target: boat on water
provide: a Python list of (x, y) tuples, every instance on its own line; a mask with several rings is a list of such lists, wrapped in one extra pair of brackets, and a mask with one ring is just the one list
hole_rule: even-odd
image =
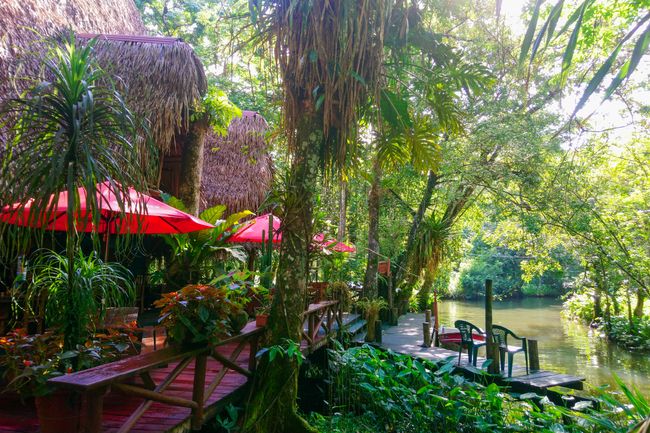
[[(461, 343), (461, 336), (460, 332), (457, 328), (449, 327), (442, 326), (438, 332), (438, 341), (441, 346), (456, 346)], [(473, 339), (478, 342), (485, 342), (485, 335), (477, 333), (475, 330), (473, 333)]]

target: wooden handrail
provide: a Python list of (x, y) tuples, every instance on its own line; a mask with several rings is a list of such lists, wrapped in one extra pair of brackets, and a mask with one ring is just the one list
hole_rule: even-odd
[[(88, 433), (100, 433), (102, 428), (103, 398), (111, 389), (145, 399), (131, 414), (120, 428), (118, 433), (126, 433), (130, 431), (154, 401), (174, 406), (186, 407), (192, 410), (191, 423), (192, 429), (199, 429), (203, 423), (206, 404), (210, 398), (216, 391), (229, 370), (249, 378), (252, 376), (256, 366), (256, 356), (260, 338), (265, 331), (265, 327), (257, 327), (254, 322), (249, 322), (239, 334), (226, 338), (211, 346), (184, 348), (169, 347), (153, 352), (134, 356), (79, 372), (50, 379), (47, 383), (82, 393), (86, 396), (86, 409), (83, 422), (83, 432)], [(310, 305), (302, 315), (306, 323), (307, 330), (302, 335), (307, 344), (306, 350), (312, 352), (326, 344), (331, 336), (337, 333), (333, 326), (336, 322), (339, 331), (342, 327), (342, 316), (338, 301), (326, 301)], [(194, 376), (191, 399), (162, 394), (174, 381), (194, 360)], [(173, 370), (158, 383), (154, 382), (150, 373), (159, 366), (177, 363)], [(206, 378), (208, 357), (215, 360), (223, 366), (206, 387)], [(248, 346), (250, 351), (247, 369), (237, 363), (240, 353)], [(134, 377), (141, 377), (144, 385), (135, 385), (126, 381)], [(234, 343), (235, 347), (227, 351), (216, 349)]]
[[(239, 334), (226, 338), (211, 346), (180, 348), (170, 347), (153, 352), (134, 356), (79, 372), (53, 378), (47, 382), (53, 385), (74, 390), (86, 396), (87, 406), (83, 422), (83, 431), (87, 433), (100, 433), (102, 428), (103, 397), (112, 389), (128, 395), (144, 398), (143, 403), (131, 414), (117, 432), (124, 433), (130, 431), (154, 401), (174, 406), (186, 407), (192, 409), (191, 424), (193, 429), (199, 429), (204, 421), (204, 410), (207, 401), (216, 390), (228, 371), (233, 371), (249, 378), (255, 368), (258, 340), (264, 331), (264, 327), (257, 327), (254, 322), (249, 322)], [(163, 394), (172, 382), (189, 366), (194, 360), (194, 377), (191, 400)], [(206, 379), (208, 356), (221, 363), (222, 368), (206, 389), (205, 385)], [(157, 385), (149, 373), (158, 367), (178, 362), (172, 371)], [(240, 354), (247, 345), (250, 347), (249, 370), (239, 366), (236, 361)], [(229, 356), (219, 353), (216, 349), (232, 343), (239, 343)], [(136, 376), (142, 377), (144, 385), (140, 386), (125, 382)]]

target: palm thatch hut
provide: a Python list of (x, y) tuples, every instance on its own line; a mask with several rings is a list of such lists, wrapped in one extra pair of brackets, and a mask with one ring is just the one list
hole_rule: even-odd
[[(190, 46), (179, 39), (142, 36), (147, 33), (133, 0), (114, 0), (110, 1), (82, 0), (62, 2), (55, 0), (26, 1), (22, 0), (3, 0), (0, 4), (0, 102), (21, 92), (21, 81), (15, 77), (38, 74), (41, 54), (47, 45), (47, 41), (71, 30), (82, 40), (97, 37), (96, 51), (99, 64), (117, 79), (129, 107), (149, 124), (149, 130), (161, 157), (160, 165), (157, 157), (144, 162), (149, 165), (156, 165), (158, 170), (151, 180), (152, 187), (158, 187), (180, 197), (194, 213), (198, 210), (204, 138), (208, 129), (206, 120), (192, 122), (190, 113), (206, 92), (207, 82), (202, 64)], [(5, 148), (6, 134), (0, 131), (0, 148)]]
[(273, 166), (266, 139), (267, 122), (260, 114), (250, 111), (244, 111), (241, 116), (232, 120), (228, 129), (228, 136), (222, 137), (209, 131), (203, 154), (204, 161), (201, 185), (201, 205), (203, 209), (220, 204), (226, 205), (229, 213), (239, 212), (245, 210), (258, 211), (271, 187), (273, 175)]

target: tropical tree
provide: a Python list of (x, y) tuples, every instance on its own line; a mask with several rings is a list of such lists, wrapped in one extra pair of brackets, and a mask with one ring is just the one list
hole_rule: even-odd
[[(266, 39), (272, 43), (282, 79), (284, 94), (283, 111), (284, 125), (290, 156), (290, 165), (282, 196), (283, 236), (274, 297), (269, 324), (270, 344), (286, 345), (287, 339), (297, 345), (301, 338), (309, 259), (309, 247), (312, 236), (312, 217), (314, 192), (319, 171), (331, 172), (344, 165), (348, 158), (359, 105), (374, 93), (373, 86), (380, 82), (386, 20), (392, 8), (392, 2), (376, 1), (353, 2), (347, 1), (327, 1), (301, 2), (293, 0), (251, 2), (251, 17)], [(297, 386), (297, 363), (294, 357), (285, 356), (272, 362), (267, 356), (262, 358), (253, 386), (252, 400), (247, 409), (243, 430), (259, 432), (289, 431), (293, 432), (312, 431), (306, 422), (295, 413), (295, 401)]]
[[(29, 217), (24, 223), (34, 228), (45, 227), (41, 223), (56, 214), (57, 201), (50, 198), (68, 190), (66, 216), (67, 221), (66, 250), (67, 266), (64, 267), (70, 276), (67, 280), (65, 311), (65, 348), (72, 349), (83, 340), (86, 330), (81, 328), (76, 316), (81, 301), (76, 292), (80, 275), (74, 267), (80, 236), (77, 230), (75, 215), (81, 199), (78, 187), (88, 192), (85, 198), (92, 220), (87, 222), (99, 226), (101, 216), (95, 191), (97, 183), (108, 180), (109, 188), (117, 198), (119, 209), (123, 212), (129, 195), (120, 193), (130, 186), (140, 187), (143, 183), (143, 174), (139, 168), (134, 119), (110, 81), (93, 59), (93, 41), (82, 45), (72, 36), (55, 44), (45, 57), (43, 75), (33, 78), (33, 86), (18, 98), (11, 99), (3, 110), (10, 136), (3, 162), (0, 183), (3, 203), (19, 203), (14, 212), (21, 214), (31, 198)], [(12, 250), (23, 248), (28, 235), (10, 236), (8, 225), (2, 225), (2, 238)]]

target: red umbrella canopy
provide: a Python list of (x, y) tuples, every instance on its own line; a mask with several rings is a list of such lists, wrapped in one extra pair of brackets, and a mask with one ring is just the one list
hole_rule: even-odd
[(228, 242), (235, 243), (262, 243), (263, 241), (267, 241), (269, 234), (269, 218), (272, 218), (273, 230), (274, 233), (272, 241), (274, 243), (280, 243), (282, 240), (282, 233), (280, 232), (281, 220), (271, 214), (264, 214), (244, 223), (228, 240)]
[(333, 239), (325, 240), (325, 235), (322, 233), (320, 233), (315, 235), (313, 239), (314, 243), (319, 245), (330, 250), (337, 252), (343, 252), (347, 253), (356, 252), (356, 247), (348, 245), (342, 242), (338, 242)]
[[(126, 191), (129, 197), (123, 197), (119, 200), (109, 182), (98, 183), (95, 191), (97, 203), (101, 213), (99, 225), (95, 226), (86, 205), (87, 199), (86, 189), (82, 188), (78, 189), (80, 201), (75, 217), (77, 231), (117, 234), (164, 234), (183, 233), (214, 228), (213, 225), (172, 207), (145, 194), (141, 193), (130, 187)], [(11, 224), (55, 230), (66, 231), (68, 227), (67, 220), (67, 208), (68, 192), (64, 191), (56, 197), (56, 205), (53, 210), (39, 218), (30, 217), (31, 207), (34, 200), (30, 199), (24, 204), (16, 204), (4, 207), (0, 213), (0, 221)], [(124, 213), (120, 209), (120, 200), (124, 207)], [(51, 197), (49, 203), (51, 204), (55, 197)]]

